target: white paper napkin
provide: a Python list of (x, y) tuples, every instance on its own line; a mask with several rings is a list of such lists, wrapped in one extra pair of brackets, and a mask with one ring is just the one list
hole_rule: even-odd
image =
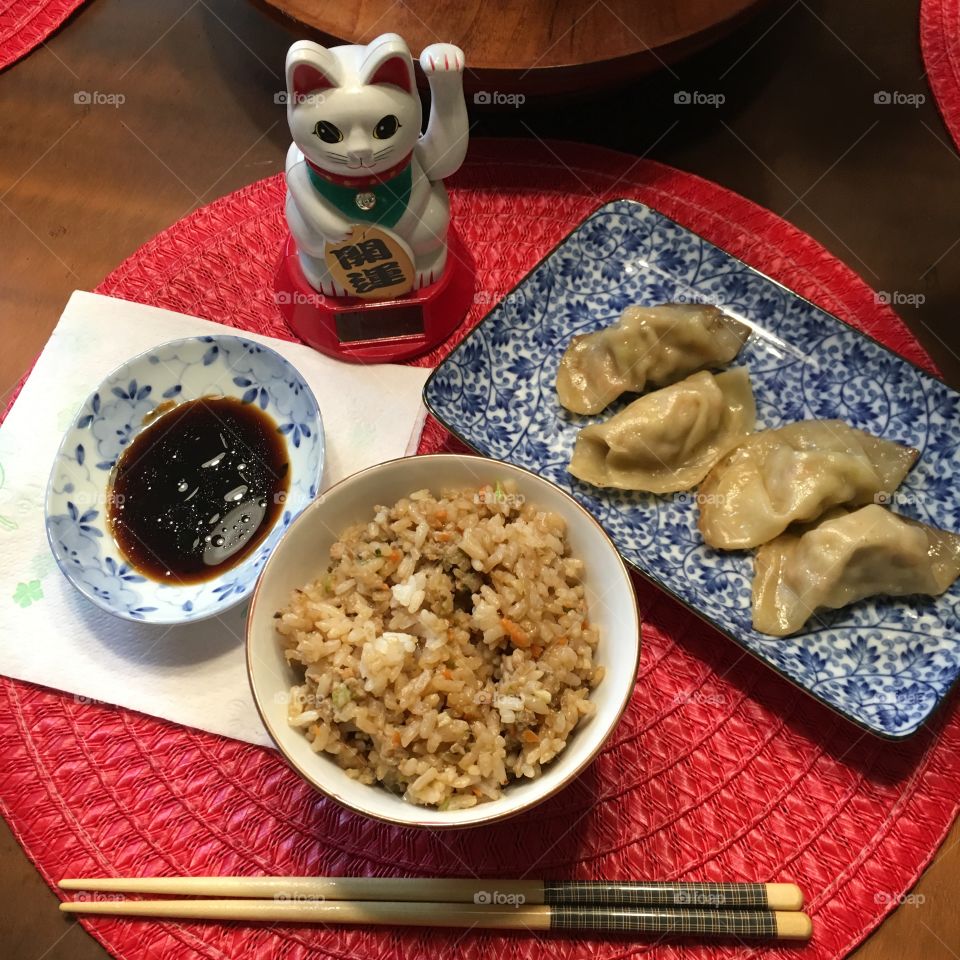
[[(131, 357), (164, 341), (189, 336), (241, 332), (225, 326), (165, 310), (76, 291), (0, 431), (0, 674), (67, 691), (81, 699), (116, 704), (204, 730), (255, 743), (269, 743), (250, 696), (242, 644), (245, 603), (215, 619), (172, 628), (131, 623), (109, 615), (84, 599), (59, 572), (46, 540), (43, 505), (48, 476), (61, 438), (83, 400), (109, 372)], [(364, 467), (416, 451), (423, 424), (422, 386), (430, 370), (396, 365), (355, 365), (332, 360), (306, 346), (243, 332), (245, 336), (269, 346), (293, 363), (313, 389), (323, 417), (326, 440), (325, 487)]]

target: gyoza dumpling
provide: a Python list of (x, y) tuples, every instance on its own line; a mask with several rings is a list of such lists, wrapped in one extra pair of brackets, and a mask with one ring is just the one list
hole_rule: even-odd
[(941, 595), (960, 576), (960, 536), (897, 515), (874, 503), (854, 511), (827, 518), (803, 534), (787, 533), (760, 548), (756, 554), (753, 587), (753, 626), (757, 631), (774, 636), (785, 636), (800, 630), (817, 609), (836, 609), (870, 596)]
[(701, 486), (699, 527), (708, 546), (729, 550), (758, 546), (783, 532), (791, 523), (813, 521), (830, 507), (843, 504), (860, 505), (873, 501), (877, 494), (894, 492), (916, 460), (918, 451), (856, 429), (841, 421), (812, 421), (803, 421), (753, 434), (711, 469)]
[(750, 333), (749, 327), (727, 316), (715, 306), (696, 304), (667, 304), (655, 307), (629, 306), (616, 324), (593, 333), (573, 337), (560, 362), (556, 384), (559, 401), (566, 409), (579, 414), (597, 414), (626, 391), (640, 392), (647, 388), (666, 386), (702, 368), (724, 365), (736, 357)]
[(641, 397), (606, 422), (588, 426), (579, 432), (569, 470), (574, 476), (596, 486), (664, 493), (688, 489), (698, 483), (715, 463), (753, 429), (755, 422), (755, 404), (747, 368), (740, 367), (717, 375), (705, 371), (694, 374), (682, 381)]

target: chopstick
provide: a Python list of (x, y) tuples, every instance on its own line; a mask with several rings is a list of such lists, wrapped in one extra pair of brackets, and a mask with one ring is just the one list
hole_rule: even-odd
[(807, 940), (812, 934), (812, 920), (803, 912), (744, 909), (733, 910), (578, 906), (572, 905), (496, 906), (481, 904), (368, 901), (323, 901), (236, 899), (232, 900), (141, 900), (65, 902), (59, 906), (62, 912), (139, 917), (344, 924), (505, 929), (538, 931), (571, 930), (602, 932), (731, 936), (746, 938)]
[(270, 897), (279, 900), (369, 901), (459, 903), (493, 906), (573, 905), (577, 906), (711, 908), (754, 908), (772, 911), (800, 911), (805, 900), (801, 889), (794, 883), (626, 882), (460, 879), (452, 878), (288, 877), (233, 877), (70, 878), (60, 881), (61, 889), (95, 892), (250, 898)]

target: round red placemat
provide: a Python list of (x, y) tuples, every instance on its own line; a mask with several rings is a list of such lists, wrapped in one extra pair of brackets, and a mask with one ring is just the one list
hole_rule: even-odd
[(68, 18), (85, 0), (8, 0), (4, 3), (0, 2), (0, 71), (20, 59), (44, 41), (65, 22)]
[[(655, 951), (657, 956), (839, 958), (861, 941), (893, 907), (929, 861), (953, 820), (960, 796), (960, 718), (952, 704), (911, 741), (893, 744), (874, 739), (821, 707), (648, 585), (637, 583), (645, 634), (636, 692), (607, 749), (577, 782), (530, 814), (497, 826), (452, 834), (397, 829), (352, 815), (311, 791), (273, 752), (13, 681), (0, 683), (0, 785), (7, 819), (49, 883), (65, 875), (133, 874), (330, 873), (754, 880), (793, 879), (806, 889), (817, 930), (809, 946), (704, 945), (556, 938), (548, 948), (554, 956), (599, 960)], [(808, 237), (756, 205), (699, 178), (647, 161), (579, 145), (477, 142), (451, 190), (454, 218), (476, 257), (482, 294), (469, 319), (474, 322), (574, 225), (604, 200), (627, 195), (646, 202), (926, 366), (930, 363), (904, 326), (858, 277)], [(271, 296), (270, 279), (282, 236), (282, 180), (278, 177), (252, 185), (197, 212), (148, 243), (104, 281), (99, 291), (287, 337)], [(116, 956), (306, 956), (409, 958), (543, 955), (545, 947), (532, 935), (505, 936), (481, 932), (171, 924), (99, 919), (87, 926)], [(434, 450), (446, 443), (446, 433), (431, 423), (421, 449)]]
[(956, 145), (960, 149), (960, 0), (922, 0), (920, 15), (920, 34), (922, 54), (928, 80), (938, 107), (946, 125)]

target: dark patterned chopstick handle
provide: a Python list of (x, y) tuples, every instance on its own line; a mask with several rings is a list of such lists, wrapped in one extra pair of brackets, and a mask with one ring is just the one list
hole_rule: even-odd
[(768, 901), (766, 885), (761, 883), (709, 883), (566, 881), (543, 881), (544, 903), (554, 905), (649, 906), (720, 909), (729, 908), (749, 908), (768, 909), (772, 906)]
[(744, 938), (785, 939), (808, 939), (812, 930), (809, 918), (804, 913), (743, 909), (731, 910), (568, 906), (551, 907), (551, 929), (586, 930), (608, 932), (666, 934), (702, 936), (732, 936)]

